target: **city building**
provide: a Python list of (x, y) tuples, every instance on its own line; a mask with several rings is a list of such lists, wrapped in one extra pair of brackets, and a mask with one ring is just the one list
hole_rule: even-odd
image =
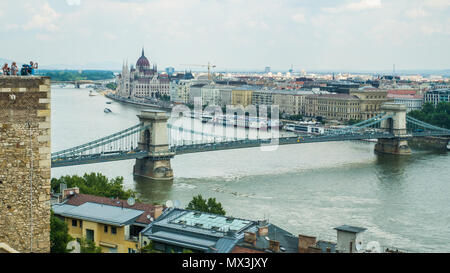
[(327, 120), (347, 121), (350, 120), (363, 120), (371, 118), (381, 113), (381, 104), (392, 100), (387, 97), (387, 91), (380, 89), (366, 86), (358, 89), (350, 89), (348, 94), (320, 94), (307, 96), (305, 100), (305, 115), (312, 117), (320, 117)]
[(170, 96), (170, 80), (168, 74), (158, 74), (157, 67), (155, 64), (151, 67), (150, 62), (144, 54), (144, 49), (142, 49), (142, 55), (137, 61), (135, 67), (128, 68), (128, 62), (123, 65), (122, 72), (117, 78), (117, 95), (130, 99), (136, 98), (157, 99), (163, 96)]
[(237, 89), (232, 89), (231, 98), (231, 104), (235, 106), (237, 105), (241, 105), (244, 107), (245, 107), (252, 104), (252, 96), (253, 90), (249, 89), (239, 88), (235, 88)]
[(423, 96), (421, 95), (408, 95), (396, 94), (388, 93), (387, 98), (392, 99), (393, 99), (395, 103), (404, 104), (407, 108), (407, 112), (409, 112), (415, 110), (419, 110), (422, 108), (423, 102)]
[(317, 94), (306, 96), (305, 101), (305, 115), (309, 117), (313, 117), (320, 118), (328, 120), (335, 120), (344, 121), (353, 119), (354, 120), (360, 119), (360, 101), (357, 97), (353, 95), (343, 94)]
[(436, 106), (438, 104), (441, 102), (450, 102), (450, 88), (446, 88), (448, 89), (438, 89), (426, 92), (424, 95), (424, 103), (431, 103)]
[[(369, 86), (364, 86), (357, 89), (350, 89), (349, 95), (356, 96), (359, 100), (360, 107), (359, 118), (357, 119), (362, 120), (369, 119), (381, 113), (381, 105), (386, 102), (393, 100), (388, 98), (387, 97), (387, 90), (376, 88)], [(351, 112), (347, 113), (350, 115)]]
[[(266, 252), (295, 253), (299, 253), (299, 238), (302, 236), (296, 236), (266, 221), (255, 221), (177, 208), (170, 208), (165, 210), (161, 216), (150, 224), (141, 233), (141, 239), (140, 243), (143, 248), (152, 241), (153, 248), (158, 251), (167, 253), (188, 251), (204, 253), (262, 253)], [(315, 237), (313, 247), (316, 247)]]
[(72, 188), (63, 190), (62, 197), (62, 202), (53, 204), (52, 207), (55, 215), (65, 221), (68, 226), (68, 234), (79, 241), (82, 238), (94, 241), (96, 245), (101, 247), (102, 252), (117, 253), (134, 253), (138, 251), (139, 233), (155, 219), (159, 217), (163, 210), (163, 206), (146, 204), (140, 203), (130, 204), (125, 200), (121, 200), (85, 194), (80, 194), (78, 188)]

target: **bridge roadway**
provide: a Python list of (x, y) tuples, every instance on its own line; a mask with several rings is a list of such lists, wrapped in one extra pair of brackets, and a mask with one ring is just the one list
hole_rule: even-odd
[(188, 144), (180, 146), (175, 146), (171, 147), (172, 151), (177, 155), (202, 152), (215, 151), (233, 149), (259, 147), (262, 145), (284, 145), (308, 143), (328, 142), (337, 141), (360, 140), (367, 139), (388, 138), (392, 138), (396, 137), (392, 133), (378, 132), (373, 133), (355, 134), (327, 135), (315, 136), (298, 136), (277, 138), (279, 142), (271, 143), (275, 139), (253, 140), (238, 140), (226, 142), (210, 143)]
[(207, 143), (198, 143), (178, 145), (172, 145), (169, 152), (150, 153), (150, 152), (138, 150), (138, 149), (126, 151), (121, 150), (117, 151), (112, 151), (101, 153), (97, 153), (86, 155), (76, 155), (69, 157), (56, 158), (52, 159), (52, 168), (58, 167), (96, 163), (149, 157), (158, 160), (169, 159), (177, 155), (202, 152), (259, 147), (262, 145), (283, 145), (309, 143), (356, 140), (383, 138), (394, 138), (393, 134), (382, 132), (373, 132), (375, 133), (353, 134), (330, 135), (314, 136), (298, 136), (277, 138), (278, 142), (271, 143), (275, 139), (236, 140), (223, 142)]

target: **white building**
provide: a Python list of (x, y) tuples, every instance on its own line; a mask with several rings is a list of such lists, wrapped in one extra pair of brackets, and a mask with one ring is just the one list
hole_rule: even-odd
[(152, 98), (156, 99), (162, 96), (170, 96), (170, 91), (169, 78), (167, 74), (158, 74), (156, 65), (154, 64), (152, 68), (149, 61), (144, 54), (144, 49), (142, 49), (142, 55), (138, 60), (135, 69), (132, 65), (129, 70), (128, 63), (123, 65), (122, 73), (117, 77), (118, 89), (118, 95), (123, 97), (132, 99), (135, 98), (145, 98), (149, 99)]

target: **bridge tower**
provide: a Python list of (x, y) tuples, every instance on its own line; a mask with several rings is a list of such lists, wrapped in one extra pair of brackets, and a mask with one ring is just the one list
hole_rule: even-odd
[(150, 125), (150, 127), (140, 133), (140, 139), (138, 145), (140, 150), (148, 151), (147, 157), (136, 159), (136, 163), (134, 166), (133, 175), (156, 180), (173, 180), (173, 171), (171, 167), (170, 160), (176, 153), (171, 152), (169, 148), (167, 130), (167, 123), (168, 117), (165, 111), (152, 110), (150, 111), (142, 111), (140, 115), (137, 115), (140, 121), (145, 126)]
[(385, 112), (387, 115), (391, 115), (392, 117), (384, 120), (381, 122), (381, 126), (380, 128), (385, 130), (394, 134), (395, 138), (380, 138), (375, 146), (375, 152), (382, 153), (400, 155), (407, 155), (411, 154), (411, 150), (408, 144), (407, 139), (411, 136), (407, 133), (406, 114), (406, 106), (402, 104), (390, 103), (385, 103), (381, 105), (381, 112)]

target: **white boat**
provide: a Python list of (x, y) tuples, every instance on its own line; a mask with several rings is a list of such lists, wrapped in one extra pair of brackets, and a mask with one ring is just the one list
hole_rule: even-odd
[(90, 90), (89, 96), (96, 96), (96, 94), (92, 91), (94, 90)]
[(106, 113), (111, 113), (112, 112), (109, 108), (105, 108), (104, 111)]

